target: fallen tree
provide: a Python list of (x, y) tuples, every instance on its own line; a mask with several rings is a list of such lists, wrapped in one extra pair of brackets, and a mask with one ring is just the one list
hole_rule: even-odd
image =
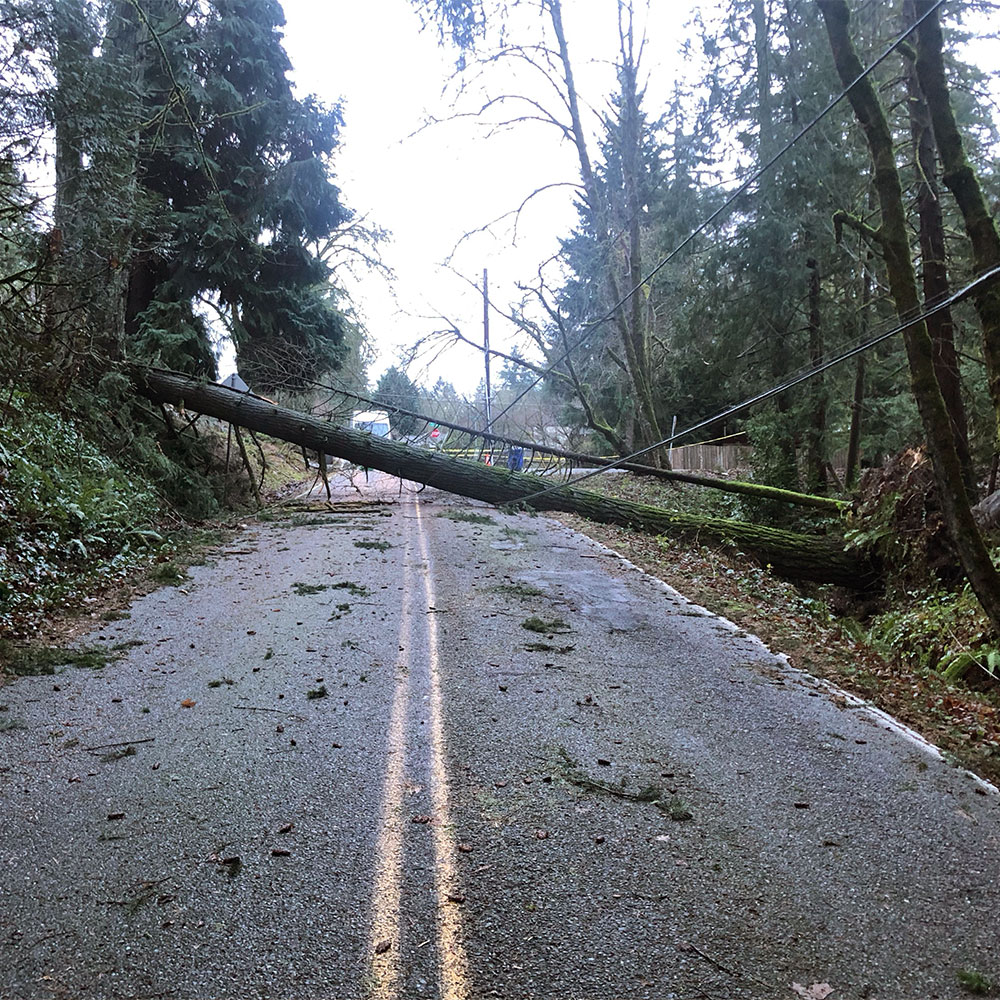
[(746, 522), (699, 516), (612, 498), (570, 486), (544, 493), (553, 483), (541, 478), (418, 449), (371, 434), (349, 429), (225, 386), (202, 382), (181, 374), (155, 369), (133, 369), (132, 374), (138, 392), (157, 403), (170, 403), (395, 476), (496, 505), (523, 504), (534, 509), (572, 512), (598, 522), (615, 524), (651, 533), (736, 546), (780, 575), (797, 580), (830, 583), (858, 589), (870, 586), (879, 578), (876, 566), (862, 552), (846, 550), (842, 540), (834, 536), (809, 535)]
[[(694, 485), (748, 497), (757, 500), (775, 501), (822, 510), (835, 515), (848, 511), (851, 507), (850, 502), (829, 497), (813, 495), (751, 482), (710, 477), (656, 467), (626, 460), (616, 460), (613, 467), (636, 474)], [(378, 409), (385, 408), (392, 415), (405, 416), (428, 424), (433, 423), (472, 437), (479, 437), (489, 446), (508, 446), (565, 459), (581, 467), (599, 467), (607, 464), (607, 459), (583, 453), (521, 440), (504, 435), (480, 432), (465, 426), (396, 406), (389, 406), (369, 397), (337, 390), (345, 395)]]

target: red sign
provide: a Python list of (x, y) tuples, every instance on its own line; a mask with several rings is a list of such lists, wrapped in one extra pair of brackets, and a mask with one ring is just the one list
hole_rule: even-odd
[(437, 439), (440, 435), (440, 431), (438, 427), (434, 427), (430, 432), (430, 439)]

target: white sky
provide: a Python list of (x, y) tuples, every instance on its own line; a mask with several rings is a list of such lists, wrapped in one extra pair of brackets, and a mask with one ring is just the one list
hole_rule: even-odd
[[(391, 290), (383, 279), (370, 275), (348, 285), (379, 354), (369, 373), (373, 379), (397, 360), (398, 350), (449, 324), (438, 317), (445, 315), (472, 339), (482, 336), (482, 300), (467, 282), (442, 266), (461, 236), (516, 208), (530, 192), (547, 183), (577, 180), (575, 153), (550, 126), (527, 125), (484, 139), (481, 125), (468, 118), (433, 126), (408, 139), (428, 117), (445, 118), (452, 109), (442, 90), (454, 67), (455, 51), (438, 47), (436, 30), (421, 31), (419, 17), (408, 0), (284, 0), (286, 44), (299, 97), (312, 92), (325, 101), (345, 100), (346, 126), (334, 165), (346, 202), (358, 213), (392, 232), (393, 240), (381, 253), (398, 278)], [(508, 225), (464, 241), (451, 266), (478, 285), (484, 267), (489, 269), (491, 298), (502, 306), (513, 298), (516, 280), (529, 281), (575, 223), (571, 188), (561, 187), (540, 195), (521, 216), (516, 246)], [(564, 21), (582, 95), (598, 102), (611, 89), (617, 38), (615, 0), (564, 0)], [(654, 117), (673, 80), (676, 49), (692, 0), (654, 0), (645, 68), (650, 77), (648, 111)], [(482, 377), (482, 354), (465, 347), (452, 349), (429, 369), (411, 368), (410, 376), (427, 384), (442, 376), (464, 393), (473, 391)], [(492, 346), (509, 350), (510, 336), (495, 313), (491, 321)]]

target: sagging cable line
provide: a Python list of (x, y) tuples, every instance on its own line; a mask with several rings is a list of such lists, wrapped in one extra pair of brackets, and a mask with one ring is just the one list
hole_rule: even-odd
[(857, 345), (819, 365), (806, 370), (762, 392), (674, 434), (619, 459), (611, 461), (560, 486), (547, 488), (522, 498), (519, 502), (527, 502), (595, 477), (611, 469), (620, 468), (642, 456), (672, 443), (697, 431), (748, 409), (829, 370), (970, 297), (1000, 278), (1000, 265), (983, 274), (941, 302), (898, 324), (892, 328)]
[[(488, 433), (436, 417), (423, 414), (367, 397), (351, 390), (342, 389), (311, 379), (302, 379), (315, 386), (363, 403), (381, 408), (390, 414), (409, 417), (427, 424), (435, 424), (474, 439), (481, 438), (490, 445), (506, 445), (543, 454), (564, 458), (587, 464), (599, 464), (604, 460), (599, 456), (593, 456), (547, 446), (530, 441), (517, 439), (504, 434)], [(634, 465), (634, 471), (656, 475), (667, 473), (668, 478), (682, 478), (683, 474), (660, 470), (652, 466)]]
[(642, 279), (605, 313), (597, 319), (583, 323), (583, 333), (577, 342), (569, 346), (566, 351), (511, 402), (495, 419), (499, 419), (538, 385), (542, 378), (551, 373), (585, 342), (586, 337), (592, 329), (607, 321), (698, 236), (718, 219), (801, 139), (815, 128), (849, 93), (851, 89), (864, 79), (892, 54), (900, 43), (943, 5), (947, 0), (938, 0), (924, 14), (901, 32), (896, 37), (875, 60), (866, 67), (849, 85), (845, 87), (808, 123), (777, 152), (748, 178), (710, 215), (650, 270), (646, 276)]
[[(607, 458), (557, 448), (498, 434), (488, 434), (468, 427), (387, 404), (347, 389), (341, 389), (313, 380), (306, 380), (311, 384), (336, 394), (370, 405), (374, 404), (390, 413), (413, 418), (427, 424), (433, 423), (469, 437), (470, 443), (479, 440), (485, 442), (480, 447), (480, 458), (485, 447), (499, 451), (502, 446), (522, 450), (527, 457), (522, 471), (529, 471), (537, 456), (550, 456), (570, 463), (561, 474), (565, 476), (564, 486), (571, 482), (573, 466), (602, 466), (607, 462)], [(746, 493), (745, 484), (723, 480), (708, 480), (704, 477), (690, 472), (660, 469), (647, 465), (627, 462), (623, 458), (620, 468), (641, 475), (648, 475), (674, 482), (681, 482), (693, 485), (708, 485), (725, 492)], [(785, 490), (782, 499), (790, 503), (825, 509), (836, 512), (844, 506), (843, 501), (817, 497)], [(729, 439), (732, 435), (714, 440), (721, 441)], [(546, 467), (547, 474), (552, 474), (552, 467)]]

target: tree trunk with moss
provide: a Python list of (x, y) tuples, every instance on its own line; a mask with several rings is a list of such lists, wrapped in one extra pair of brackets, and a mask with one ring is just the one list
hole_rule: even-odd
[[(938, 180), (938, 157), (929, 110), (919, 83), (913, 50), (908, 49), (903, 52), (907, 62), (906, 77), (912, 147), (917, 176), (916, 208), (918, 213), (922, 287), (925, 306), (929, 306), (945, 300), (950, 294), (946, 256), (945, 232)], [(934, 346), (935, 371), (950, 418), (968, 492), (973, 499), (977, 490), (976, 479), (969, 447), (968, 426), (961, 390), (958, 358), (954, 341), (954, 323), (950, 309), (942, 309), (927, 318), (928, 331)], [(909, 25), (917, 19), (913, 0), (904, 0), (904, 17)]]
[(599, 522), (615, 524), (650, 533), (732, 545), (782, 575), (792, 579), (831, 583), (860, 590), (878, 581), (876, 565), (862, 552), (846, 550), (842, 539), (834, 535), (812, 536), (745, 522), (699, 516), (601, 496), (594, 492), (565, 486), (548, 493), (552, 481), (415, 448), (377, 436), (342, 427), (248, 394), (171, 372), (138, 368), (132, 374), (139, 393), (156, 402), (173, 404), (364, 466), (457, 494), (495, 504), (523, 504), (534, 509), (572, 512)]
[[(881, 212), (881, 224), (877, 230), (868, 230), (868, 236), (882, 249), (891, 293), (898, 316), (904, 321), (922, 312), (915, 274), (909, 250), (905, 213), (892, 136), (881, 104), (869, 76), (860, 77), (864, 71), (849, 35), (850, 14), (845, 0), (816, 0), (826, 25), (837, 70), (844, 87), (850, 86), (848, 97), (865, 134), (874, 165), (874, 182)], [(903, 336), (911, 375), (911, 386), (926, 435), (944, 519), (966, 575), (995, 631), (1000, 635), (1000, 580), (974, 519), (962, 478), (962, 468), (952, 431), (951, 423), (934, 370), (933, 347), (924, 321), (907, 326)]]
[[(814, 492), (824, 492), (827, 486), (826, 421), (827, 393), (824, 378), (821, 373), (812, 380), (809, 405), (810, 410), (807, 443), (807, 462), (808, 488)], [(805, 264), (809, 270), (808, 310), (809, 354), (810, 363), (814, 368), (819, 366), (823, 360), (824, 344), (820, 303), (821, 282), (818, 261), (810, 256)]]

